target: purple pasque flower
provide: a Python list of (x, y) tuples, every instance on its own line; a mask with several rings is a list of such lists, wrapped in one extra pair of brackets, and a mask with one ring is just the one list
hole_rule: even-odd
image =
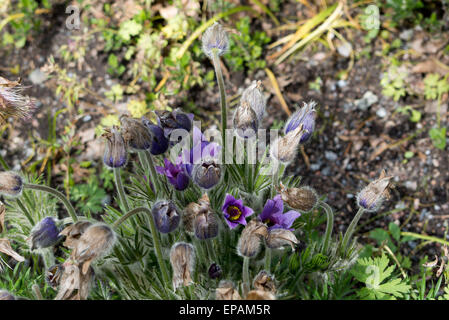
[(269, 230), (274, 229), (286, 229), (291, 231), (295, 230), (291, 226), (296, 219), (302, 214), (293, 210), (283, 213), (284, 208), (283, 201), (281, 195), (277, 195), (272, 199), (268, 199), (259, 218), (261, 221), (267, 224)]
[(193, 147), (190, 149), (184, 150), (180, 156), (179, 155), (179, 160), (182, 164), (187, 173), (191, 176), (193, 170), (194, 164), (202, 163), (202, 159), (209, 159), (214, 158), (219, 159), (220, 149), (221, 151), (221, 146), (214, 142), (209, 142), (198, 127), (194, 126), (193, 129)]
[(54, 245), (63, 237), (59, 235), (60, 231), (56, 225), (55, 220), (51, 217), (46, 217), (38, 223), (31, 231), (31, 250), (38, 248), (46, 248)]
[(171, 112), (164, 110), (165, 111), (156, 110), (155, 112), (157, 116), (157, 120), (158, 124), (164, 131), (165, 136), (169, 139), (172, 132), (177, 129), (182, 129), (190, 132), (192, 128), (192, 125), (194, 117), (192, 113), (187, 114), (178, 108)]
[(189, 177), (182, 167), (181, 163), (174, 164), (170, 162), (167, 158), (164, 158), (164, 167), (156, 166), (156, 171), (160, 174), (166, 176), (169, 183), (173, 185), (175, 189), (180, 191), (184, 190), (188, 187), (189, 183)]
[(146, 118), (142, 116), (142, 123), (144, 124), (151, 134), (151, 138), (152, 138), (149, 150), (151, 154), (155, 155), (159, 155), (165, 153), (167, 150), (169, 146), (169, 140), (165, 137), (164, 130), (160, 127), (159, 126), (154, 124)]
[(304, 143), (310, 138), (314, 131), (315, 127), (316, 112), (315, 107), (317, 103), (311, 100), (308, 104), (304, 103), (303, 107), (291, 115), (286, 124), (284, 132), (286, 134), (291, 131), (295, 130), (297, 128), (302, 124), (305, 131), (305, 134), (302, 135), (300, 139), (300, 143)]
[(224, 203), (222, 207), (222, 211), (225, 217), (226, 222), (230, 228), (230, 229), (234, 229), (238, 224), (247, 225), (246, 218), (254, 213), (253, 209), (250, 208), (243, 205), (243, 199), (236, 199), (231, 195), (227, 193)]

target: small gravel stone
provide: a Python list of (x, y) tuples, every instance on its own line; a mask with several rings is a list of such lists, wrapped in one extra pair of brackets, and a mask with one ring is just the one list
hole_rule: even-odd
[(338, 157), (337, 154), (331, 151), (325, 151), (325, 158), (330, 161), (334, 161), (337, 160)]

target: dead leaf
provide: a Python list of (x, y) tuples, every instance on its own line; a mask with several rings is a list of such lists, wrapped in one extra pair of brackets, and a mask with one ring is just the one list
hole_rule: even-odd
[(15, 251), (12, 248), (8, 239), (4, 238), (0, 239), (0, 252), (10, 256), (16, 260), (20, 262), (22, 262), (26, 259), (24, 257), (20, 255)]
[(436, 254), (435, 256), (435, 260), (433, 261), (427, 262), (429, 263), (424, 263), (423, 266), (427, 268), (431, 268), (435, 267), (438, 262), (438, 258)]

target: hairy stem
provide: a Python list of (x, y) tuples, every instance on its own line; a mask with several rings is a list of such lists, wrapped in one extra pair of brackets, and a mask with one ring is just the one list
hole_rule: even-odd
[(59, 191), (53, 188), (48, 186), (42, 185), (29, 184), (25, 183), (24, 188), (45, 192), (49, 193), (56, 197), (63, 203), (71, 217), (74, 223), (78, 220), (75, 209), (65, 195)]
[(271, 264), (272, 254), (271, 249), (267, 247), (266, 246), (265, 253), (265, 263), (264, 268), (269, 274), (270, 272)]
[(244, 257), (242, 273), (243, 287), (243, 293), (244, 299), (245, 299), (249, 291), (250, 286), (249, 275), (249, 263), (250, 259), (248, 257)]
[(132, 216), (139, 213), (143, 212), (148, 213), (149, 211), (147, 208), (143, 207), (139, 207), (129, 211), (119, 219), (113, 224), (113, 228), (117, 228), (118, 227), (125, 221)]
[(325, 210), (327, 217), (327, 222), (325, 235), (323, 244), (322, 251), (323, 254), (327, 254), (327, 251), (329, 247), (329, 244), (333, 229), (334, 220), (334, 216), (332, 208), (326, 203), (324, 202), (320, 202), (321, 207)]
[(160, 187), (158, 181), (157, 173), (155, 167), (153, 159), (153, 157), (149, 151), (145, 151), (145, 157), (149, 171), (151, 183), (152, 183), (154, 190), (154, 192), (156, 195), (159, 190), (160, 192)]
[(113, 168), (115, 180), (117, 190), (119, 197), (121, 205), (123, 206), (126, 212), (128, 212), (130, 209), (125, 192), (122, 181), (120, 172), (120, 168)]
[(343, 238), (341, 250), (342, 250), (342, 253), (345, 253), (347, 249), (347, 246), (351, 238), (357, 224), (365, 210), (363, 208), (359, 208), (358, 212), (357, 213), (351, 222)]
[(222, 154), (222, 163), (225, 164), (226, 142), (226, 138), (225, 140), (226, 135), (227, 123), (227, 101), (224, 82), (219, 58), (217, 48), (212, 51), (212, 60), (214, 67), (216, 75), (218, 87), (220, 92), (221, 112), (221, 119), (222, 141), (222, 147), (223, 145)]

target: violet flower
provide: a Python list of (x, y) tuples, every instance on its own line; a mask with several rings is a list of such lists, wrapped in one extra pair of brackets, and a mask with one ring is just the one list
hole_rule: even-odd
[(234, 229), (238, 224), (247, 225), (246, 218), (254, 213), (253, 209), (250, 208), (243, 205), (243, 200), (239, 199), (239, 200), (235, 199), (232, 195), (228, 194), (227, 193), (224, 203), (222, 207), (222, 211), (225, 217), (226, 222), (230, 228), (230, 229)]
[(303, 107), (291, 115), (291, 116), (287, 122), (285, 128), (285, 135), (289, 132), (294, 130), (302, 124), (305, 131), (307, 132), (301, 136), (300, 143), (305, 143), (310, 138), (314, 131), (315, 127), (316, 112), (315, 107), (317, 103), (313, 101), (308, 103), (304, 103)]
[(164, 167), (156, 166), (156, 171), (160, 174), (166, 176), (169, 183), (173, 185), (175, 189), (180, 191), (184, 190), (188, 187), (189, 183), (189, 177), (183, 169), (180, 163), (174, 164), (170, 162), (167, 158), (164, 158)]
[(271, 199), (268, 199), (259, 218), (261, 221), (267, 224), (269, 230), (274, 229), (286, 229), (291, 231), (295, 230), (291, 226), (296, 219), (301, 215), (300, 213), (292, 210), (285, 213), (283, 213), (284, 208), (282, 199), (280, 194)]

